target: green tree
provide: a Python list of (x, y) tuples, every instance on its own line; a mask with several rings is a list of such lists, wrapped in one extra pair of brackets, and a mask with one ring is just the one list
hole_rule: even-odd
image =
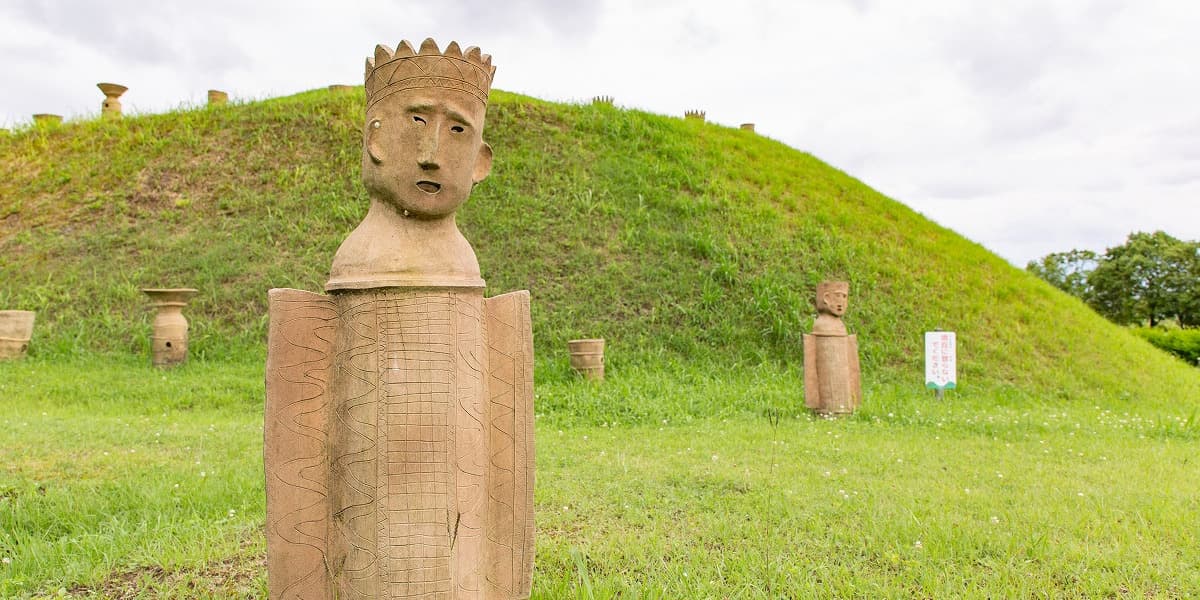
[(1152, 327), (1172, 317), (1184, 328), (1200, 323), (1200, 263), (1200, 243), (1179, 240), (1161, 231), (1152, 233), (1137, 232), (1130, 235), (1125, 244), (1108, 249), (1088, 276), (1087, 283), (1090, 289), (1085, 299), (1093, 308), (1114, 322), (1125, 324), (1147, 322)]
[(1051, 253), (1037, 261), (1031, 261), (1026, 265), (1026, 270), (1064, 291), (1081, 299), (1087, 298), (1090, 293), (1090, 287), (1088, 283), (1088, 275), (1097, 267), (1098, 261), (1096, 253), (1090, 250), (1071, 250), (1066, 252)]
[(1178, 255), (1175, 260), (1179, 266), (1179, 277), (1174, 283), (1176, 291), (1174, 307), (1174, 315), (1180, 326), (1186, 328), (1200, 326), (1200, 241), (1183, 243), (1178, 250)]

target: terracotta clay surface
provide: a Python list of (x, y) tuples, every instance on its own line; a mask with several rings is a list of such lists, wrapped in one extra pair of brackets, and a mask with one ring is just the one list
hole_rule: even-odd
[(208, 105), (225, 105), (228, 101), (228, 94), (223, 91), (212, 89), (214, 90), (208, 90), (207, 95), (208, 101)]
[(604, 353), (605, 339), (581, 339), (568, 341), (568, 347), (570, 363), (572, 368), (588, 379), (599, 380), (604, 380)]
[(140, 290), (150, 297), (151, 305), (158, 310), (153, 321), (152, 346), (152, 364), (159, 367), (168, 367), (177, 365), (187, 361), (189, 323), (182, 313), (190, 298), (196, 294), (197, 290), (189, 288), (178, 288), (168, 289), (150, 288)]
[(706, 119), (706, 111), (698, 110), (686, 110), (684, 116), (688, 119), (697, 119), (702, 121)]
[(475, 254), (456, 227), (453, 214), (491, 167), (491, 150), (480, 137), (493, 70), (489, 56), (451, 43), (443, 52), (428, 39), (418, 49), (404, 41), (396, 51), (380, 46), (367, 64), (363, 176), (372, 203), (363, 222), (337, 250), (325, 295), (286, 289), (271, 290), (264, 453), (267, 499), (268, 582), (270, 598), (366, 599), (395, 598), (507, 600), (529, 598), (533, 563), (533, 351), (528, 291), (485, 298)]
[(31, 340), (36, 315), (33, 311), (11, 310), (0, 310), (0, 360), (20, 358), (24, 356)]
[(98, 83), (97, 86), (105, 96), (105, 100), (102, 103), (102, 117), (111, 119), (120, 118), (122, 111), (122, 107), (119, 101), (119, 97), (129, 89), (125, 86), (112, 83)]
[(753, 123), (743, 123), (740, 125), (740, 129), (750, 131), (755, 131), (755, 124)]
[(375, 56), (368, 61), (365, 83), (367, 102), (362, 169), (364, 183), (371, 200), (366, 218), (339, 247), (332, 266), (326, 291), (395, 286), (484, 287), (475, 253), (455, 224), (455, 210), (465, 202), (473, 185), (488, 176), (492, 162), (491, 148), (481, 139), (492, 72), (491, 56), (481, 54), (477, 48), (469, 48), (465, 54), (453, 41), (442, 54), (432, 40), (426, 40), (418, 51), (405, 42), (396, 51), (377, 45)]
[(332, 84), (328, 86), (328, 90), (332, 92), (341, 93), (349, 93), (355, 90), (355, 86), (342, 84)]
[(861, 403), (861, 379), (856, 335), (849, 335), (841, 319), (848, 306), (848, 282), (824, 282), (818, 285), (816, 305), (818, 310), (812, 333), (804, 335), (804, 382), (806, 407), (819, 413), (832, 415), (852, 413)]

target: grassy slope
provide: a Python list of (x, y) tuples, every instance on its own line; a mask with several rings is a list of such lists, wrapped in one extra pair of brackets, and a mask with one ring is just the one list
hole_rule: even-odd
[[(538, 351), (538, 552), (535, 598), (1007, 597), (1046, 594), (1057, 597), (1187, 597), (1199, 591), (1196, 516), (1197, 375), (1054, 290), (809, 156), (743, 131), (602, 107), (559, 106), (497, 92), (487, 130), (499, 160), (460, 219), (494, 292), (523, 287), (533, 290)], [(248, 105), (129, 119), (119, 124), (91, 122), (0, 138), (0, 297), (0, 306), (40, 310), (33, 360), (0, 364), (0, 545), (0, 595), (20, 597), (59, 588), (79, 597), (238, 597), (262, 595), (261, 376), (265, 289), (276, 285), (320, 289), (333, 250), (365, 210), (357, 174), (360, 97), (320, 92)], [(854, 281), (850, 326), (860, 333), (871, 396), (855, 418), (829, 422), (796, 414), (798, 335), (807, 325), (809, 289), (827, 274)], [(192, 310), (194, 352), (208, 358), (162, 374), (145, 359), (149, 315), (136, 288), (145, 285), (194, 285), (206, 290)], [(941, 405), (912, 390), (920, 383), (919, 332), (935, 325), (960, 331), (965, 388)], [(561, 341), (599, 333), (614, 343), (613, 377), (600, 387), (566, 377)], [(790, 408), (777, 426), (759, 414), (764, 405)]]
[[(985, 250), (802, 152), (745, 131), (607, 107), (556, 105), (497, 91), (490, 110), (487, 137), (496, 150), (496, 168), (460, 215), (461, 227), (475, 246), (492, 291), (529, 288), (536, 298), (535, 335), (544, 364), (572, 336), (608, 337), (616, 365), (664, 354), (719, 363), (797, 362), (801, 335), (810, 322), (812, 289), (822, 278), (847, 278), (853, 283), (849, 327), (859, 333), (867, 379), (876, 382), (920, 381), (922, 331), (938, 327), (959, 331), (962, 382), (1062, 397), (1107, 394), (1165, 400), (1200, 388), (1200, 376)], [(66, 354), (97, 350), (144, 351), (148, 317), (139, 286), (194, 286), (204, 290), (193, 309), (194, 349), (202, 357), (261, 352), (267, 288), (321, 289), (333, 251), (365, 210), (366, 197), (358, 181), (361, 93), (337, 95), (322, 90), (258, 103), (20, 132), (0, 139), (0, 167), (9, 175), (0, 182), (0, 306), (40, 311), (35, 353)]]
[[(848, 278), (852, 283), (851, 329), (859, 333), (867, 382), (920, 383), (922, 331), (936, 327), (959, 331), (962, 382), (992, 389), (1003, 387), (1042, 396), (1093, 397), (1097, 394), (1165, 400), (1200, 389), (1200, 376), (999, 258), (810, 156), (750, 132), (608, 107), (559, 105), (496, 91), (485, 136), (496, 149), (496, 168), (460, 215), (461, 227), (475, 246), (492, 292), (529, 288), (535, 297), (535, 334), (543, 368), (561, 370), (563, 340), (579, 336), (608, 337), (614, 366), (664, 356), (720, 364), (799, 361), (800, 336), (810, 323), (812, 289), (822, 278)], [(204, 290), (193, 309), (193, 351), (202, 356), (259, 356), (264, 335), (266, 288), (321, 289), (333, 251), (365, 211), (366, 197), (357, 179), (362, 93), (337, 95), (323, 90), (245, 105), (139, 117), (116, 123), (89, 121), (50, 130), (26, 130), (0, 139), (0, 256), (0, 306), (40, 311), (34, 352), (49, 355), (146, 350), (149, 314), (137, 290), (142, 286), (193, 286)]]

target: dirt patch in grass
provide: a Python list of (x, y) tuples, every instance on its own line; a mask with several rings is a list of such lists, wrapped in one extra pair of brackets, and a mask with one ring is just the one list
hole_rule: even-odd
[(266, 585), (266, 558), (259, 544), (248, 538), (235, 556), (207, 564), (198, 568), (165, 568), (157, 565), (140, 567), (115, 573), (96, 586), (77, 586), (68, 590), (69, 597), (126, 600), (150, 598), (256, 598), (265, 597)]

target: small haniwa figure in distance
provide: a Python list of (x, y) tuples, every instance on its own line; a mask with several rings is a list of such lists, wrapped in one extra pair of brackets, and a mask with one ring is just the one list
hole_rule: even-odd
[(856, 336), (848, 334), (842, 318), (848, 307), (848, 283), (827, 281), (818, 285), (816, 303), (818, 315), (814, 322), (813, 333), (804, 335), (804, 382), (806, 407), (824, 415), (851, 414), (861, 403), (861, 380)]

